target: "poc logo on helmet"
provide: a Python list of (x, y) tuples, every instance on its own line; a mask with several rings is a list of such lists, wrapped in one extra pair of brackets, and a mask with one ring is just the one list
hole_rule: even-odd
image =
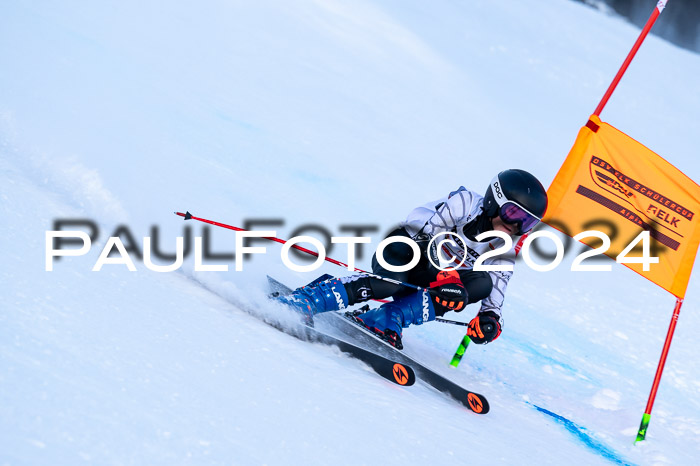
[(500, 185), (498, 181), (497, 181), (493, 183), (495, 194), (499, 199), (503, 197), (503, 194), (501, 190)]

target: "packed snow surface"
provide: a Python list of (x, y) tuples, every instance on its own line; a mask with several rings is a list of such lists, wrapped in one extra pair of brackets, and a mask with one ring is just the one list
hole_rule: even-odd
[[(479, 417), (421, 382), (407, 389), (393, 385), (333, 348), (302, 342), (265, 324), (267, 318), (295, 326), (295, 317), (266, 299), (266, 273), (297, 287), (326, 272), (342, 276), (350, 272), (329, 264), (312, 273), (293, 272), (282, 265), (278, 243), (237, 270), (230, 259), (208, 260), (207, 265), (229, 265), (228, 272), (196, 272), (192, 253), (177, 271), (157, 273), (133, 256), (136, 271), (112, 262), (92, 271), (110, 235), (122, 229), (141, 250), (144, 237), (158, 238), (160, 250), (173, 254), (177, 236), (203, 237), (205, 225), (172, 215), (175, 210), (242, 227), (247, 220), (280, 220), (269, 228), (285, 239), (305, 224), (321, 225), (337, 237), (351, 235), (344, 225), (377, 225), (358, 267), (369, 268), (372, 247), (414, 207), (445, 195), (462, 185), (482, 192), (497, 171), (524, 167), (548, 185), (640, 31), (625, 22), (568, 0), (437, 1), (143, 2), (5, 2), (0, 9), (0, 290), (0, 464), (601, 464), (697, 464), (700, 460), (700, 341), (700, 281), (692, 276), (645, 441), (633, 445), (676, 299), (620, 265), (611, 272), (575, 273), (568, 270), (579, 245), (554, 272), (539, 273), (520, 263), (508, 289), (503, 336), (488, 346), (471, 345), (457, 370), (447, 365), (463, 335), (463, 327), (432, 323), (404, 331), (406, 352), (489, 400), (492, 412)], [(700, 180), (700, 90), (700, 57), (649, 36), (601, 117), (669, 160), (694, 180)], [(70, 218), (94, 221), (98, 235), (87, 255), (57, 259), (47, 272), (45, 233)], [(209, 252), (232, 255), (235, 242), (232, 230), (210, 227)], [(477, 310), (473, 306), (451, 318), (467, 321)], [(347, 261), (346, 251), (336, 246), (330, 255)]]

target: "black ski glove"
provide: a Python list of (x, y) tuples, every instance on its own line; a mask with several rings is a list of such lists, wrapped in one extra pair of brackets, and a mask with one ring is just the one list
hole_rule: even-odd
[(501, 332), (501, 326), (499, 322), (499, 317), (494, 311), (487, 311), (480, 313), (470, 321), (468, 328), (467, 334), (474, 343), (479, 344), (485, 344), (497, 339)]

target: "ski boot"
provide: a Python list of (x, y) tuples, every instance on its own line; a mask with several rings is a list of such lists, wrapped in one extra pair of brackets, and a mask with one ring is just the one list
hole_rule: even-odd
[(403, 349), (402, 338), (402, 328), (408, 328), (410, 324), (419, 325), (435, 319), (435, 311), (428, 292), (426, 290), (405, 296), (384, 304), (378, 308), (368, 311), (366, 306), (358, 312), (345, 314), (357, 323), (370, 330), (380, 338), (398, 349)]
[(303, 316), (305, 324), (313, 327), (313, 316), (319, 313), (344, 309), (348, 307), (349, 303), (349, 299), (344, 286), (340, 280), (333, 278), (327, 279), (328, 275), (325, 275), (305, 286), (298, 288), (288, 295), (277, 297), (278, 302), (288, 305)]

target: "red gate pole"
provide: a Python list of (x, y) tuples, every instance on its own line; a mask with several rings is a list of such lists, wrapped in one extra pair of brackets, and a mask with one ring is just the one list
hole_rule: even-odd
[(646, 407), (645, 412), (643, 416), (635, 443), (645, 439), (646, 433), (650, 419), (653, 406), (660, 381), (675, 329), (683, 301), (683, 299), (677, 298), (670, 325), (667, 334), (658, 366)]
[(599, 116), (627, 69), (652, 27), (658, 17), (665, 7), (668, 0), (659, 0), (653, 12), (641, 32), (639, 36), (612, 82), (594, 112), (594, 115)]

